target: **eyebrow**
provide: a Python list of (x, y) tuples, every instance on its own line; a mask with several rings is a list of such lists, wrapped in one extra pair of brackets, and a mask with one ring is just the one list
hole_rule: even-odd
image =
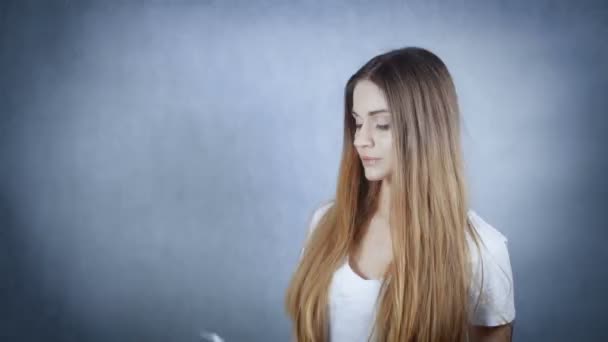
[[(388, 113), (390, 112), (386, 109), (378, 109), (380, 110), (375, 110), (368, 112), (368, 115), (371, 116), (382, 113)], [(352, 114), (354, 114), (355, 116), (359, 116), (359, 114), (357, 114), (353, 109)]]

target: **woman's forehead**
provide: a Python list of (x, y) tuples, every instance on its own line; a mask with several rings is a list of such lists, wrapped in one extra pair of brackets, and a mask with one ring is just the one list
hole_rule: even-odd
[[(353, 94), (353, 106), (352, 110), (360, 116), (367, 115), (372, 111), (388, 110), (388, 104), (381, 89), (372, 82), (365, 80), (357, 82)], [(380, 114), (389, 114), (387, 113), (377, 113)]]

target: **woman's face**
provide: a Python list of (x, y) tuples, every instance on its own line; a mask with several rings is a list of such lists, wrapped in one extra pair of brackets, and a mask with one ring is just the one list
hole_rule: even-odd
[(388, 105), (381, 89), (376, 86), (373, 82), (366, 80), (361, 80), (356, 83), (353, 94), (353, 103), (352, 114), (355, 120), (356, 128), (354, 139), (354, 145), (361, 159), (366, 178), (371, 181), (382, 180), (390, 177), (393, 169), (393, 145), (391, 115), (388, 109)]

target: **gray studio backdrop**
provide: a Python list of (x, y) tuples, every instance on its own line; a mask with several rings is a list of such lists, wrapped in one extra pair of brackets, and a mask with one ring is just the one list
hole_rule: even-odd
[(283, 311), (284, 290), (294, 269), (312, 209), (333, 195), (341, 149), (343, 88), (348, 77), (371, 56), (396, 47), (414, 45), (429, 48), (443, 58), (453, 74), (461, 101), (467, 172), (474, 210), (508, 237), (515, 280), (517, 319), (514, 341), (608, 341), (605, 327), (607, 242), (606, 119), (608, 80), (608, 6), (593, 2), (463, 1), (457, 6), (432, 1), (398, 2), (335, 2), (105, 1), (65, 1), (0, 1), (0, 341), (199, 341), (202, 331), (213, 331), (228, 341), (288, 341), (290, 324)]

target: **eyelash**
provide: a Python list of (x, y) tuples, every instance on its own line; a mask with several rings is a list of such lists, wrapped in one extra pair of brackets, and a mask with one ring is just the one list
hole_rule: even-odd
[[(376, 127), (382, 130), (388, 130), (390, 126), (391, 125), (387, 124), (385, 125), (376, 125)], [(363, 125), (359, 124), (355, 124), (356, 129), (362, 128), (360, 127)]]

